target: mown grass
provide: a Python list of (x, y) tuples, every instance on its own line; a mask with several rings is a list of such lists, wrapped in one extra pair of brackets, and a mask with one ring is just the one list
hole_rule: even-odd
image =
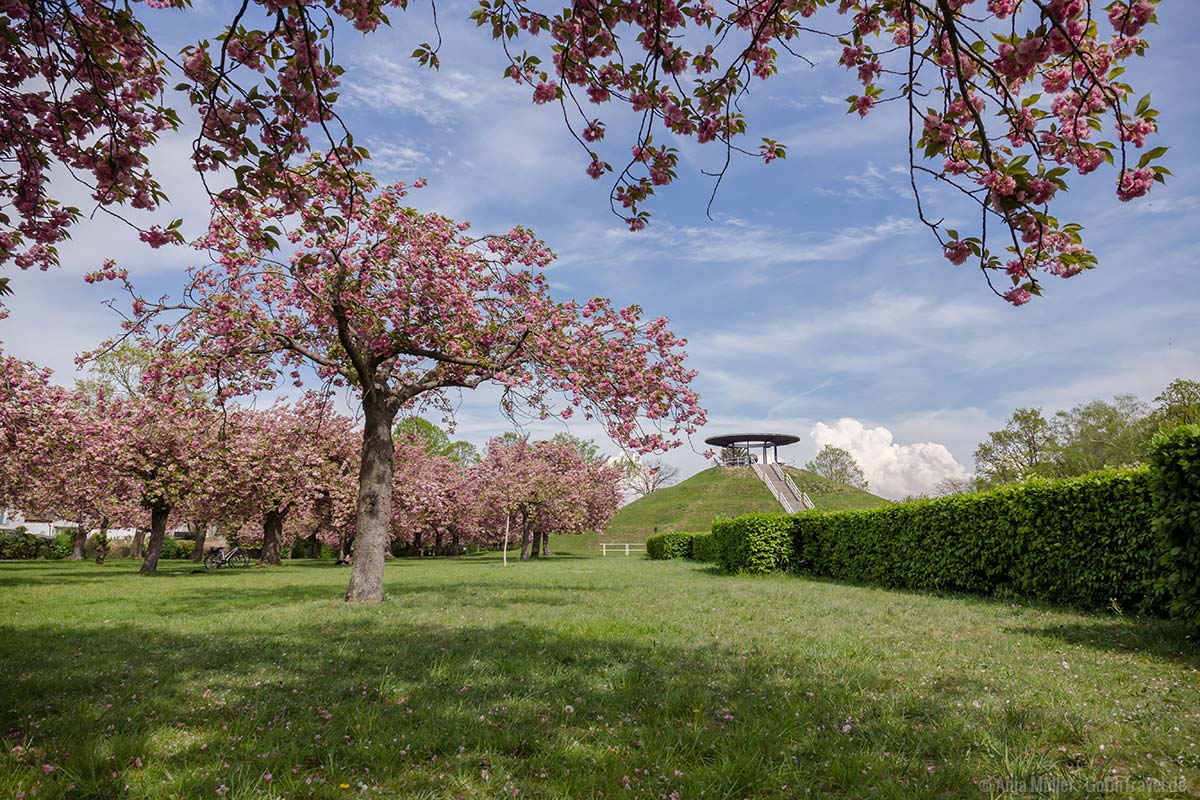
[(387, 568), (387, 599), (379, 606), (350, 607), (341, 602), (348, 571), (322, 563), (293, 562), (279, 568), (189, 575), (188, 564), (155, 579), (135, 576), (131, 562), (0, 564), (0, 797), (257, 798), (581, 798), (944, 797), (987, 797), (1005, 776), (1057, 781), (1058, 796), (1085, 796), (1087, 784), (1108, 779), (1158, 780), (1159, 797), (1186, 795), (1200, 785), (1200, 661), (1194, 640), (1171, 624), (972, 599), (885, 591), (789, 577), (738, 578), (715, 575), (702, 565), (621, 557), (564, 556), (505, 568), (491, 555), (452, 560), (394, 561)]
[(809, 471), (792, 467), (785, 467), (799, 490), (808, 494), (818, 510), (824, 511), (873, 508), (887, 505), (890, 501), (862, 489), (828, 479)]

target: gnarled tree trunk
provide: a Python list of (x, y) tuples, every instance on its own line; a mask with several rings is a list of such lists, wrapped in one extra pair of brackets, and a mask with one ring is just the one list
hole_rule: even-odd
[(281, 564), (280, 547), (283, 525), (287, 512), (273, 509), (264, 513), (263, 526), (263, 539), (262, 550), (258, 564), (261, 566)]
[(542, 540), (542, 545), (541, 556), (553, 556), (549, 548), (549, 543), (550, 535), (548, 532), (543, 535)]
[(451, 537), (451, 556), (456, 557), (461, 554), (460, 545), (460, 536), (459, 531), (456, 529), (452, 530)]
[(204, 520), (196, 520), (191, 523), (192, 530), (194, 537), (194, 546), (190, 559), (195, 562), (202, 562), (204, 558), (204, 552), (207, 534), (208, 522)]
[(151, 534), (146, 549), (145, 558), (139, 572), (144, 575), (156, 574), (157, 567), (166, 533), (166, 524), (171, 510), (170, 506), (155, 505), (151, 509)]
[(392, 430), (395, 412), (385, 398), (369, 389), (364, 395), (363, 407), (365, 416), (352, 570), (346, 600), (352, 602), (380, 602), (383, 597), (383, 574), (388, 545), (391, 516), (394, 449)]
[(87, 531), (81, 522), (80, 525), (76, 528), (72, 538), (72, 553), (68, 556), (66, 560), (77, 561), (81, 561), (85, 560), (85, 549), (86, 545)]
[(97, 565), (103, 565), (107, 554), (108, 538), (107, 534), (110, 522), (107, 516), (101, 519), (96, 541), (96, 552), (95, 561)]
[(328, 493), (324, 493), (315, 503), (315, 524), (311, 534), (305, 541), (305, 557), (310, 558), (319, 558), (321, 553), (320, 534), (332, 527), (332, 500)]
[(534, 559), (539, 557), (542, 545), (543, 534), (540, 530), (534, 532), (532, 536), (532, 542), (529, 553), (529, 558)]
[(520, 560), (527, 561), (530, 557), (530, 524), (525, 512), (521, 512), (522, 518), (522, 534)]

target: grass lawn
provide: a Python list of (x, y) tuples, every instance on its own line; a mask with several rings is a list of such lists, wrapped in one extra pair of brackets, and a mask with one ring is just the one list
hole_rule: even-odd
[[(1188, 796), (1200, 789), (1200, 657), (1195, 642), (1173, 625), (998, 602), (887, 591), (789, 577), (731, 578), (692, 563), (573, 555), (504, 568), (490, 555), (456, 560), (396, 561), (387, 566), (386, 602), (370, 608), (342, 604), (348, 570), (323, 563), (296, 562), (279, 568), (187, 575), (190, 564), (163, 562), (175, 574), (138, 578), (132, 562), (0, 564), (0, 797), (259, 798), (594, 798), (933, 797), (998, 796), (998, 778), (1034, 779), (1068, 797), (1100, 794), (1087, 784), (1106, 780), (1161, 780), (1154, 797)], [(1145, 784), (1109, 783), (1133, 792)]]

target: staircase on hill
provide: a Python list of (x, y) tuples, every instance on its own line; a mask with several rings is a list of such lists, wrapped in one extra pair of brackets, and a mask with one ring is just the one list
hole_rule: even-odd
[(816, 507), (806, 493), (798, 490), (791, 478), (779, 463), (762, 464), (754, 463), (753, 468), (755, 473), (766, 485), (775, 499), (781, 504), (787, 513), (795, 513)]

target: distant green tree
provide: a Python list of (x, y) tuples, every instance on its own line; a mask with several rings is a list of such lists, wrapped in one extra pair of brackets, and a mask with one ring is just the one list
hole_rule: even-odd
[(1112, 402), (1098, 400), (1056, 413), (1052, 423), (1054, 443), (1054, 474), (1063, 477), (1073, 477), (1106, 467), (1119, 466), (1141, 462), (1148, 455), (1150, 442), (1155, 429), (1149, 415), (1149, 407), (1133, 395), (1126, 394), (1115, 397)]
[(1187, 424), (1200, 424), (1200, 381), (1179, 378), (1173, 381), (1155, 398), (1156, 406), (1151, 416), (1152, 422), (1156, 430), (1164, 430)]
[(860, 466), (849, 451), (830, 445), (826, 445), (817, 454), (814, 459), (806, 463), (805, 469), (829, 480), (844, 484), (864, 490), (868, 489), (868, 483)]
[(452, 440), (447, 432), (435, 424), (421, 417), (405, 417), (396, 423), (393, 433), (395, 438), (407, 437), (418, 439), (429, 457), (446, 457), (464, 466), (469, 466), (480, 461), (478, 450), (471, 443), (460, 440)]
[(1003, 429), (989, 433), (987, 441), (983, 442), (975, 452), (976, 480), (981, 489), (1021, 480), (1034, 475), (1054, 475), (1056, 444), (1053, 427), (1038, 408), (1018, 408), (1011, 416)]
[(560, 432), (553, 437), (553, 441), (558, 444), (563, 444), (573, 447), (583, 458), (586, 463), (595, 464), (606, 461), (607, 457), (594, 440), (581, 438), (565, 432)]
[(101, 392), (108, 397), (119, 396), (130, 397), (142, 394), (142, 370), (149, 365), (153, 354), (152, 350), (142, 347), (132, 340), (128, 340), (90, 359), (88, 365), (89, 377), (76, 380), (76, 388), (83, 394), (94, 397)]

